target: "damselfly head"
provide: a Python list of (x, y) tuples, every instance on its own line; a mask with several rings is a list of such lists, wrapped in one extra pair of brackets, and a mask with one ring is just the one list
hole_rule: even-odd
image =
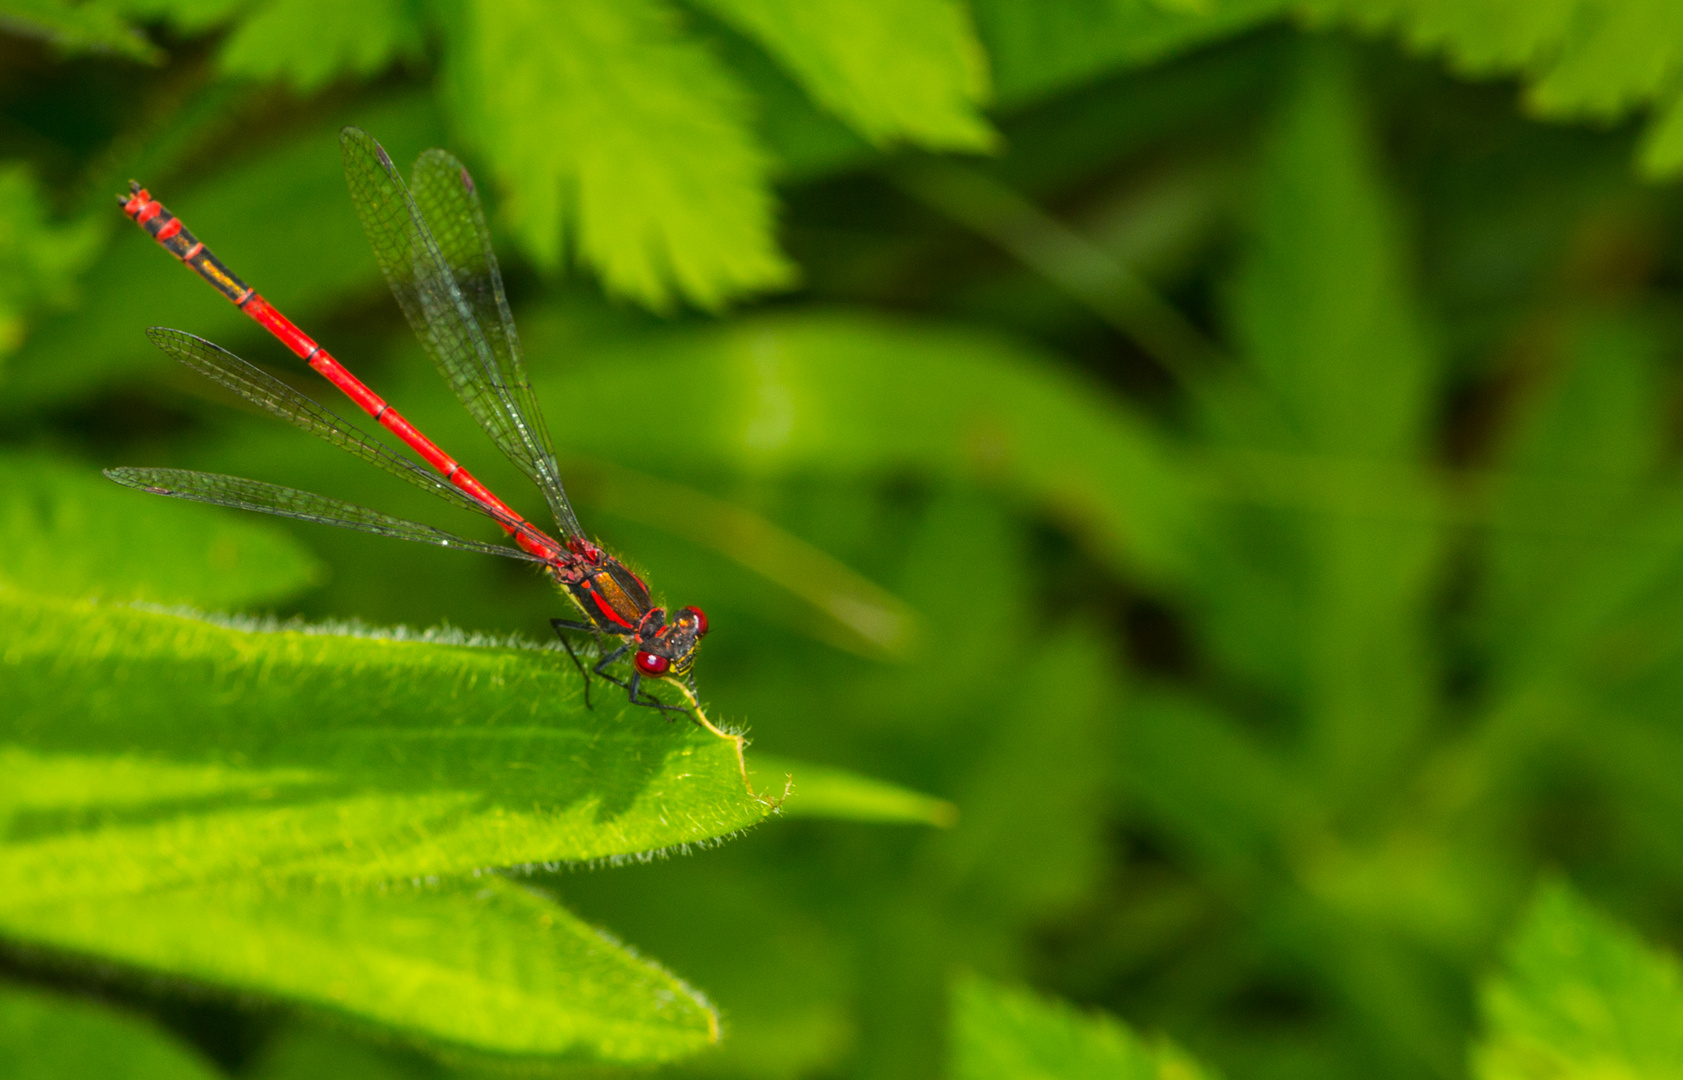
[(645, 675), (655, 677), (668, 675), (687, 676), (693, 666), (695, 652), (700, 639), (709, 629), (708, 620), (700, 608), (686, 607), (678, 611), (669, 623), (662, 608), (652, 609), (645, 619), (640, 635), (640, 649), (634, 654), (634, 665)]

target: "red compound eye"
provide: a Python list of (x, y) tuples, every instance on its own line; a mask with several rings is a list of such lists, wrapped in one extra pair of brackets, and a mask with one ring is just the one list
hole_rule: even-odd
[(707, 635), (709, 628), (709, 623), (707, 617), (701, 609), (692, 606), (683, 609), (693, 615), (697, 624), (697, 636), (700, 637)]
[(650, 676), (659, 676), (665, 674), (670, 667), (671, 662), (667, 658), (639, 650), (634, 657), (634, 664), (639, 671)]

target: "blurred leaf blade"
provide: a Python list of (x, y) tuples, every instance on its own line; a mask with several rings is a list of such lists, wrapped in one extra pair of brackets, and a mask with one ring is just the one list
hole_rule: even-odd
[(1643, 1079), (1671, 1076), (1683, 1054), (1683, 978), (1675, 957), (1652, 948), (1627, 929), (1596, 910), (1564, 884), (1553, 883), (1540, 890), (1508, 943), (1502, 970), (1485, 982), (1480, 995), (1487, 1033), (1473, 1053), (1473, 1071), (1480, 1080), (1529, 1080), (1549, 1076), (1617, 1075)]
[(221, 1072), (163, 1031), (112, 1008), (58, 994), (0, 984), (0, 1060), (6, 1063), (7, 1076), (20, 1080), (76, 1080), (96, 1076), (119, 1080), (214, 1080)]
[(571, 371), (565, 387), (540, 377), (539, 392), (551, 413), (559, 413), (569, 400), (615, 400), (636, 386), (658, 385), (687, 407), (683, 426), (647, 430), (635, 446), (627, 445), (610, 417), (579, 414), (560, 437), (574, 447), (637, 465), (678, 452), (678, 461), (703, 450), (751, 476), (785, 474), (807, 469), (878, 475), (908, 465), (942, 476), (1004, 478), (1073, 526), (1105, 559), (1159, 576), (1183, 570), (1187, 554), (1180, 538), (1201, 509), (1175, 446), (1134, 408), (1031, 348), (994, 335), (837, 310), (750, 318), (715, 330), (592, 350), (581, 370)]
[(48, 221), (45, 200), (29, 168), (19, 163), (0, 163), (0, 197), (11, 209), (7, 228), (0, 232), (0, 363), (22, 344), (32, 318), (47, 310), (71, 306), (76, 278), (94, 258), (106, 233), (105, 223), (92, 219), (58, 226)]
[(1009, 105), (1023, 104), (1094, 79), (1116, 70), (1147, 65), (1251, 28), (1286, 12), (1290, 0), (1220, 0), (1186, 5), (1140, 0), (1054, 4), (1022, 4), (1007, 0), (981, 0), (975, 6), (975, 19), (992, 61), (998, 101)]
[(809, 603), (828, 626), (823, 630), (808, 627), (818, 638), (870, 657), (906, 660), (916, 653), (926, 633), (921, 616), (901, 600), (818, 549), (743, 508), (685, 487), (599, 461), (586, 466), (598, 482), (593, 501), (612, 514), (683, 534), (688, 539), (714, 549)]
[(1417, 49), (1444, 54), (1455, 68), (1474, 75), (1515, 74), (1525, 80), (1528, 103), (1540, 116), (1558, 120), (1615, 120), (1645, 106), (1660, 104), (1660, 117), (1654, 121), (1641, 159), (1646, 170), (1660, 177), (1675, 175), (1683, 163), (1674, 134), (1677, 96), (1675, 72), (1683, 55), (1683, 13), (1663, 0), (1600, 0), (1515, 4), (1499, 0), (1469, 0), (1451, 5), (1419, 0), (1370, 5), (1359, 0), (1299, 0), (1299, 9), (1316, 21), (1345, 21), (1369, 30), (1392, 32)]
[[(1392, 200), (1378, 167), (1347, 57), (1329, 43), (1305, 43), (1298, 77), (1288, 93), (1265, 153), (1255, 231), (1234, 293), (1235, 323), (1257, 381), (1235, 378), (1210, 399), (1216, 438), (1251, 445), (1301, 449), (1358, 461), (1407, 464), (1423, 457), (1436, 363), (1417, 320)], [(1220, 557), (1278, 579), (1279, 599), (1307, 605), (1300, 641), (1284, 643), (1258, 612), (1227, 600), (1262, 595), (1260, 590), (1231, 591), (1219, 575), (1203, 583), (1230, 639), (1252, 654), (1249, 664), (1297, 667), (1309, 725), (1310, 756), (1355, 800), (1364, 799), (1407, 758), (1426, 723), (1433, 683), (1424, 636), (1438, 554), (1438, 532), (1429, 521), (1408, 525), (1405, 520), (1378, 521), (1353, 515), (1303, 516), (1274, 524), (1283, 552), (1265, 569), (1267, 555), (1239, 532), (1217, 540), (1235, 547)], [(1431, 492), (1386, 492), (1407, 507), (1430, 500)], [(1259, 658), (1282, 647), (1302, 650), (1291, 660)]]
[(958, 981), (952, 989), (950, 1032), (955, 1080), (1006, 1080), (1023, 1077), (1044, 1077), (1048, 1080), (1080, 1080), (1114, 1077), (1202, 1080), (1213, 1075), (1167, 1040), (1148, 1042), (1112, 1017), (1096, 1013), (1084, 1014), (1063, 1003), (970, 977)]
[(760, 791), (775, 793), (780, 779), (787, 777), (793, 786), (779, 809), (788, 817), (810, 817), (878, 823), (924, 824), (947, 829), (958, 823), (958, 809), (950, 802), (877, 779), (834, 768), (755, 753), (750, 773)]
[(411, 6), (403, 0), (268, 0), (246, 15), (224, 43), (217, 61), (227, 74), (262, 79), (283, 78), (301, 92), (315, 91), (339, 75), (373, 76), (395, 58), (419, 53), (420, 35)]
[(9, 0), (0, 13), (0, 28), (42, 39), (67, 52), (109, 52), (142, 62), (155, 63), (162, 59), (162, 53), (139, 32), (124, 21), (119, 11), (100, 3), (78, 3), (67, 0)]
[[(1523, 673), (1546, 677), (1572, 665), (1596, 628), (1606, 626), (1606, 600), (1633, 590), (1607, 588), (1610, 581), (1641, 567), (1662, 568), (1673, 531), (1659, 526), (1664, 505), (1648, 488), (1664, 457), (1661, 377), (1653, 329), (1628, 316), (1588, 315), (1564, 330), (1555, 369), (1544, 372), (1516, 415), (1502, 449), (1504, 470), (1490, 496), (1495, 530), (1489, 550), (1490, 572), (1482, 615), (1490, 645), (1509, 678)], [(1576, 535), (1551, 535), (1526, 525), (1553, 516), (1573, 522)]]
[(707, 0), (706, 7), (754, 38), (779, 59), (818, 102), (876, 145), (901, 140), (934, 149), (986, 150), (997, 138), (978, 109), (988, 93), (986, 60), (960, 5), (946, 0), (844, 0), (830, 3), (762, 2), (755, 0)]
[(322, 579), (321, 562), (283, 533), (248, 518), (194, 507), (165, 505), (126, 494), (89, 466), (78, 466), (51, 458), (4, 454), (0, 464), (9, 482), (0, 492), (0, 580), (21, 590), (73, 599), (131, 600), (225, 608), (285, 597)]
[[(151, 190), (239, 275), (300, 322), (351, 295), (376, 295), (380, 277), (346, 192), (334, 131), (328, 124), (217, 173), (200, 188), (180, 194), (156, 187)], [(14, 358), (0, 416), (76, 399), (117, 382), (138, 377), (168, 362), (144, 337), (146, 327), (163, 324), (187, 327), (198, 335), (232, 344), (231, 337), (260, 333), (243, 314), (131, 224), (123, 229), (88, 274), (80, 292), (88, 304), (97, 299), (98, 319), (77, 310), (42, 323)], [(396, 155), (442, 141), (436, 114), (426, 99), (409, 95), (354, 110)], [(111, 205), (112, 220), (122, 226), (122, 213)]]

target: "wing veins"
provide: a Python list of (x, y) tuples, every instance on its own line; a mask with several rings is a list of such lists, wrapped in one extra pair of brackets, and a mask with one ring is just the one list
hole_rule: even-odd
[(541, 543), (545, 539), (530, 525), (468, 495), (438, 475), (415, 465), (311, 398), (227, 350), (195, 335), (162, 327), (149, 328), (146, 336), (166, 354), (262, 409), (414, 485), (458, 506), (491, 518), (506, 529), (514, 529)]
[(188, 470), (157, 468), (118, 468), (104, 470), (106, 476), (119, 484), (149, 493), (341, 527), (399, 539), (541, 563), (545, 560), (513, 547), (472, 540), (432, 526), (403, 519), (341, 500), (256, 480)]
[[(518, 354), (517, 340), (508, 335), (513, 322), (495, 322), (505, 349), (501, 357), (460, 288), (457, 274), (390, 159), (372, 138), (358, 129), (346, 128), (341, 140), (352, 198), (389, 286), (426, 351), (457, 397), (501, 451), (541, 489), (562, 532), (583, 536), (567, 501), (547, 435)], [(486, 263), (488, 275), (495, 277), (492, 294), (501, 297), (501, 285), (493, 257)], [(478, 210), (477, 196), (471, 196), (472, 208)]]

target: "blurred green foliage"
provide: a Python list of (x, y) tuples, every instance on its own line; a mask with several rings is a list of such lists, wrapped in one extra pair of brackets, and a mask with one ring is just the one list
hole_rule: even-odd
[(1659, 952), (1591, 906), (1571, 889), (1553, 882), (1541, 891), (1507, 944), (1502, 969), (1480, 988), (1486, 1032), (1475, 1052), (1473, 1072), (1481, 1080), (1531, 1080), (1535, 1078), (1610, 1075), (1653, 1079), (1675, 1075), (1683, 1055), (1683, 978), (1675, 957)]
[[(206, 1076), (439, 1077), (657, 1064), (673, 1075), (759, 1079), (1105, 1075), (1509, 1080), (1675, 1071), (1683, 815), (1683, 487), (1677, 482), (1680, 222), (1671, 176), (1683, 168), (1683, 15), (1657, 0), (970, 0), (576, 0), (0, 0), (0, 889), (0, 1050), (44, 1075)], [(711, 615), (697, 678), (721, 736), (581, 694), (576, 674), (546, 638), (560, 598), (515, 564), (146, 498), (100, 479), (105, 465), (186, 466), (286, 483), (464, 531), (424, 497), (203, 385), (146, 343), (153, 323), (206, 335), (316, 393), (293, 359), (124, 221), (109, 196), (140, 178), (242, 275), (524, 511), (538, 506), (437, 379), (387, 298), (345, 192), (333, 140), (345, 122), (372, 131), (402, 164), (433, 144), (459, 152), (481, 180), (535, 380), (581, 517), (671, 599)]]

